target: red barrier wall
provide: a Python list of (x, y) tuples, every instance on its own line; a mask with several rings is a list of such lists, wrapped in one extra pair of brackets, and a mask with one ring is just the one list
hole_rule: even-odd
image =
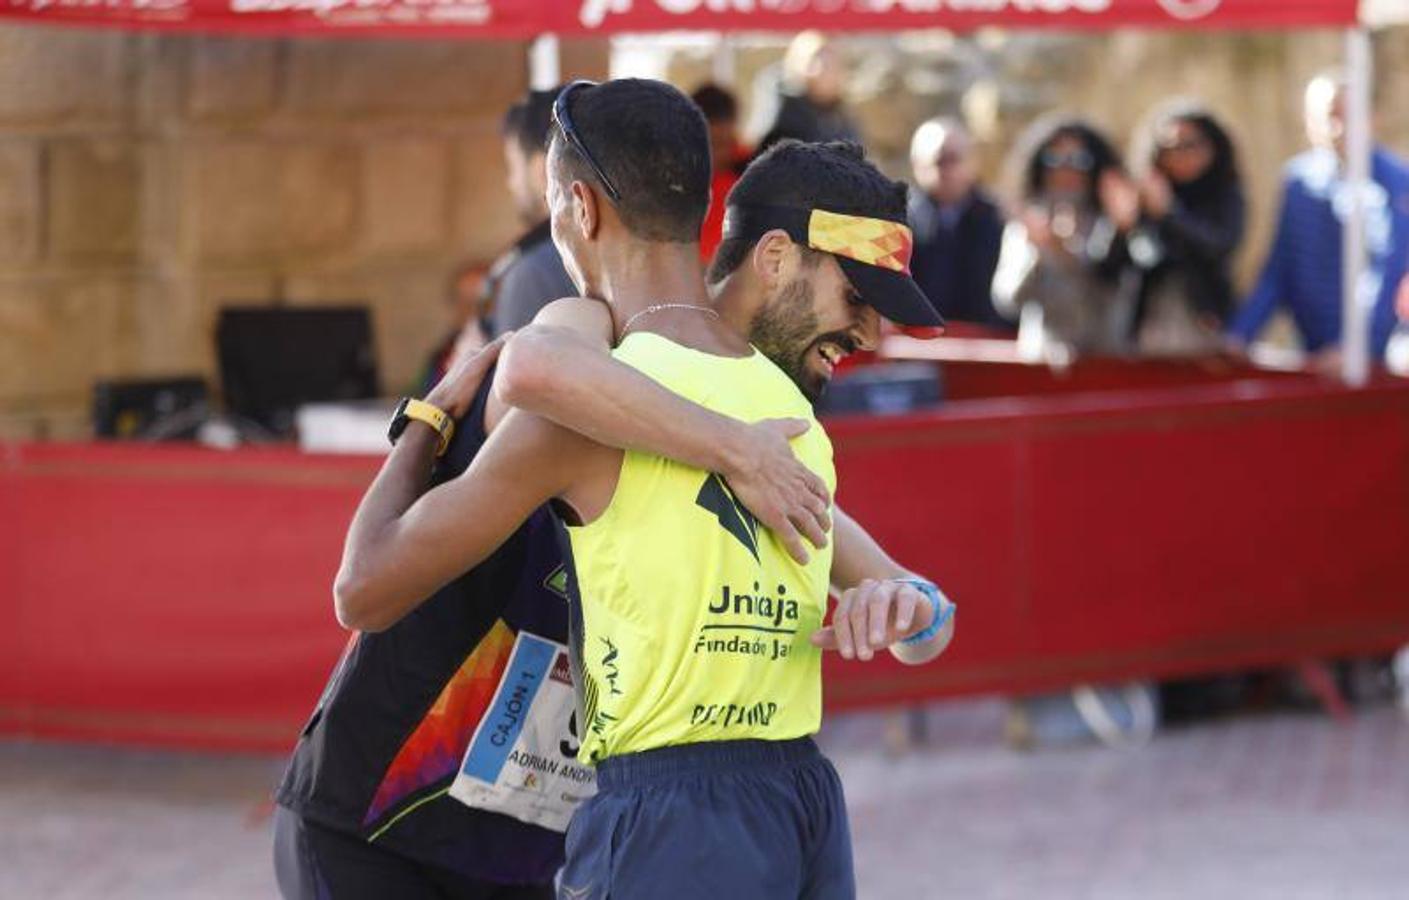
[[(827, 703), (840, 708), (959, 693), (1028, 690), (1083, 681), (1194, 672), (1388, 648), (1409, 640), (1409, 382), (1384, 382), (1355, 393), (1305, 377), (957, 402), (933, 414), (885, 420), (832, 420), (844, 505), (905, 563), (937, 579), (960, 605), (955, 647), (937, 664), (909, 669), (887, 659), (864, 665), (828, 660)], [(9, 624), (0, 638), (0, 730), (45, 736), (271, 750), (287, 749), (346, 639), (332, 618), (330, 588), (346, 524), (376, 460), (308, 456), (281, 450), (212, 451), (185, 447), (116, 445), (0, 446), (0, 598)]]
[(949, 414), (903, 420), (830, 423), (842, 474), (839, 501), (902, 561), (936, 578), (959, 604), (956, 644), (940, 664), (927, 667), (843, 664), (829, 668), (828, 702), (840, 706), (973, 691), (1014, 691), (1125, 677), (1171, 675), (1390, 648), (1409, 641), (1409, 383), (1351, 392), (1309, 379), (1290, 379), (953, 405)]

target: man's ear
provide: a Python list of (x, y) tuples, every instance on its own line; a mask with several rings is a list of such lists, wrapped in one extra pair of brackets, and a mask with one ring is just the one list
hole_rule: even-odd
[(573, 199), (573, 215), (574, 223), (583, 238), (587, 240), (595, 239), (601, 224), (600, 211), (596, 194), (585, 182), (574, 180), (570, 188)]
[(792, 239), (784, 229), (773, 229), (762, 235), (755, 244), (751, 256), (751, 264), (757, 277), (768, 287), (776, 286), (784, 277), (787, 261), (794, 249)]

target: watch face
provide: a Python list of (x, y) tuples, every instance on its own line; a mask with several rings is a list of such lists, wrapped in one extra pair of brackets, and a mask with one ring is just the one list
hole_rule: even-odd
[(406, 427), (409, 421), (405, 413), (409, 403), (409, 398), (403, 398), (398, 404), (393, 413), (388, 430), (388, 439), (394, 444)]

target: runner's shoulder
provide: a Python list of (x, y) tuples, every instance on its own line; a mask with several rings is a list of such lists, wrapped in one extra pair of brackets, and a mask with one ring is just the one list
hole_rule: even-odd
[(569, 297), (554, 301), (544, 306), (534, 318), (533, 325), (568, 329), (588, 337), (597, 338), (610, 344), (613, 333), (613, 323), (610, 309), (604, 301), (583, 297)]

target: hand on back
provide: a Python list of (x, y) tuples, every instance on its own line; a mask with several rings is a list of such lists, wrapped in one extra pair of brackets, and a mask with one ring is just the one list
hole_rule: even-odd
[(745, 432), (748, 449), (740, 455), (741, 464), (723, 474), (735, 496), (761, 523), (779, 537), (795, 560), (805, 565), (809, 557), (803, 538), (819, 549), (825, 547), (831, 526), (830, 514), (831, 498), (824, 481), (796, 458), (788, 441), (807, 432), (812, 424), (803, 419), (771, 419), (748, 425)]
[(509, 332), (502, 335), (475, 351), (460, 353), (446, 374), (426, 396), (426, 401), (449, 414), (452, 418), (459, 419), (467, 412), (487, 373), (497, 359), (501, 350), (513, 333)]

